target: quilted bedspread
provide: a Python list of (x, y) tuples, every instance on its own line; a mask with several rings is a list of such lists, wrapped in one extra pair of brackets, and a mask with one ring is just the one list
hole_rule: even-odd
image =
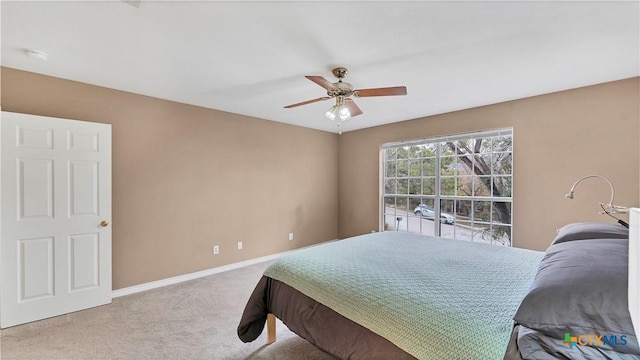
[(359, 236), (300, 250), (279, 259), (265, 271), (265, 275), (285, 283), (344, 316), (389, 340), (403, 350), (419, 359), (503, 359), (512, 329), (514, 314), (532, 282), (538, 264), (543, 256), (542, 252), (398, 232), (383, 232)]

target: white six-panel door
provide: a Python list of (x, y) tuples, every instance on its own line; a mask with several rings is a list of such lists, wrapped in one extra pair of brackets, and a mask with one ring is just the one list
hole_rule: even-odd
[(111, 125), (6, 112), (1, 113), (0, 161), (0, 327), (3, 328), (109, 303), (111, 296)]

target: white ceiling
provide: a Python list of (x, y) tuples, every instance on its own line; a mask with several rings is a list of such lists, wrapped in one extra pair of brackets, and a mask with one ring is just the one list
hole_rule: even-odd
[[(1, 62), (4, 66), (245, 115), (333, 132), (341, 130), (323, 115), (332, 104), (332, 99), (286, 110), (282, 106), (327, 95), (325, 90), (303, 76), (320, 75), (333, 82), (332, 67), (343, 66), (350, 70), (346, 78), (356, 89), (405, 85), (409, 95), (354, 99), (364, 113), (347, 121), (341, 131), (348, 131), (631, 77), (640, 76), (640, 9), (638, 1), (493, 1), (369, 1), (133, 1), (133, 5), (120, 1), (1, 1), (2, 39)], [(24, 55), (28, 48), (48, 53), (48, 61), (38, 61)]]

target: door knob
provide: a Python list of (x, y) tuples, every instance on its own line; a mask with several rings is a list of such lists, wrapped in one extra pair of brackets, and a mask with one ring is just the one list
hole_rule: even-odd
[(108, 226), (109, 224), (110, 223), (106, 220), (102, 220), (100, 223), (101, 226), (104, 227)]

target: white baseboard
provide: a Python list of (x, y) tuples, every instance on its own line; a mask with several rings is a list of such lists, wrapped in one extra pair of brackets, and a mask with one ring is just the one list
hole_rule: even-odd
[[(211, 275), (233, 270), (252, 265), (276, 259), (282, 256), (296, 251), (303, 248), (300, 248), (279, 253), (230, 264), (196, 272), (173, 277), (146, 283), (129, 287), (113, 290), (111, 294), (112, 298), (124, 296), (165, 286), (171, 285)], [(326, 242), (309, 246), (306, 247), (312, 247), (337, 240), (331, 240)]]

